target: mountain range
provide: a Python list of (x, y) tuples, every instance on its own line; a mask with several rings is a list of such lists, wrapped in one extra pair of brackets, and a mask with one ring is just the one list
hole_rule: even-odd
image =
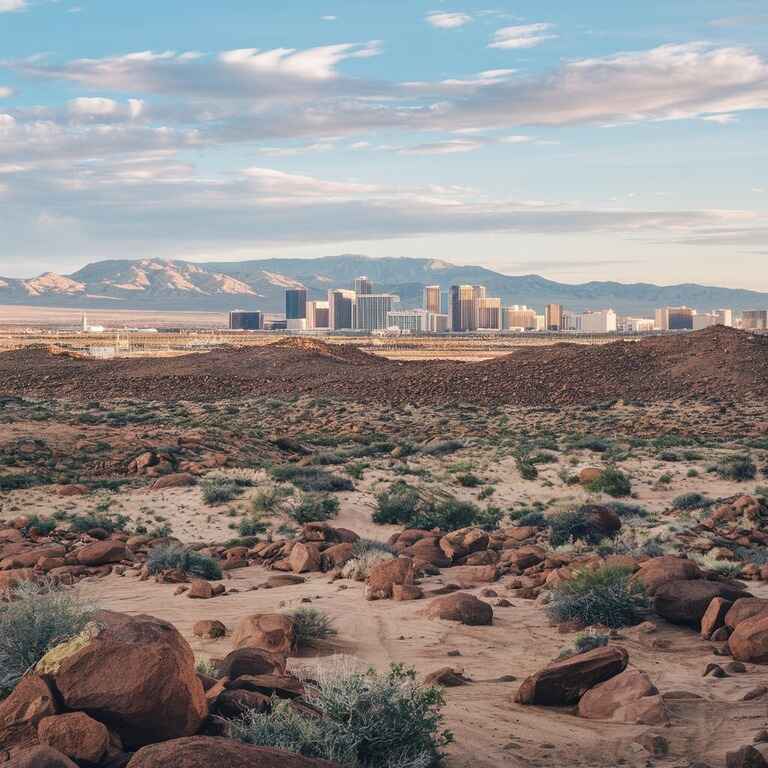
[(136, 260), (106, 260), (92, 263), (69, 275), (48, 272), (32, 279), (0, 278), (0, 304), (17, 304), (85, 309), (109, 308), (167, 310), (227, 311), (233, 309), (261, 309), (270, 313), (283, 311), (285, 288), (307, 287), (310, 299), (325, 299), (328, 288), (351, 287), (354, 278), (365, 274), (373, 282), (375, 291), (397, 293), (404, 307), (420, 306), (422, 285), (439, 284), (445, 291), (451, 284), (485, 284), (489, 296), (500, 296), (504, 304), (525, 304), (541, 311), (546, 303), (559, 303), (573, 310), (613, 308), (620, 313), (649, 315), (656, 307), (687, 305), (702, 311), (725, 307), (737, 310), (768, 308), (768, 293), (700, 285), (692, 283), (662, 286), (647, 283), (591, 282), (579, 284), (559, 283), (537, 275), (509, 276), (482, 267), (454, 265), (440, 260), (405, 258), (375, 258), (357, 255), (343, 255), (309, 259), (276, 259), (205, 263), (147, 258)]

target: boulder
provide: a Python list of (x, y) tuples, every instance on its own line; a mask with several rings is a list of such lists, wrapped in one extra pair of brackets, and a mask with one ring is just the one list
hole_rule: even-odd
[(449, 560), (455, 561), (472, 553), (486, 549), (488, 547), (489, 537), (487, 533), (481, 529), (477, 528), (464, 528), (447, 534), (440, 539), (439, 545)]
[(728, 646), (735, 660), (744, 662), (763, 663), (768, 662), (768, 613), (759, 613), (749, 618), (740, 621), (728, 639)]
[(110, 739), (109, 732), (106, 726), (82, 712), (72, 712), (44, 718), (38, 726), (38, 734), (40, 742), (59, 751), (75, 761), (93, 764), (98, 764), (110, 746)]
[(582, 485), (588, 485), (598, 480), (602, 477), (603, 472), (600, 468), (592, 467), (587, 467), (582, 469), (581, 469), (578, 475), (579, 483)]
[(23, 750), (17, 753), (7, 762), (2, 763), (3, 768), (78, 768), (77, 764), (65, 755), (55, 749), (48, 746), (36, 746), (32, 748)]
[(580, 507), (579, 511), (584, 517), (586, 524), (590, 529), (599, 531), (607, 537), (614, 537), (621, 528), (621, 518), (610, 506), (592, 504), (588, 504)]
[(669, 721), (662, 698), (646, 674), (636, 669), (627, 669), (619, 674), (587, 690), (581, 698), (578, 705), (578, 715), (585, 718), (655, 726)]
[(97, 541), (87, 545), (77, 552), (77, 560), (79, 564), (92, 567), (107, 564), (118, 563), (131, 557), (129, 552), (126, 547), (125, 543), (119, 540), (109, 540), (105, 541)]
[(393, 594), (393, 585), (397, 584), (404, 585), (413, 585), (415, 581), (415, 574), (413, 562), (410, 558), (402, 557), (383, 561), (371, 568), (368, 575), (365, 592), (366, 600), (390, 599)]
[(316, 544), (297, 542), (292, 548), (288, 559), (293, 573), (298, 574), (307, 572), (320, 570), (321, 564), (321, 554)]
[(704, 639), (709, 639), (715, 631), (725, 625), (725, 617), (734, 603), (721, 597), (716, 597), (711, 600), (701, 621), (701, 637)]
[(212, 639), (223, 637), (226, 635), (226, 627), (220, 620), (198, 620), (193, 626), (193, 634), (197, 637)]
[(193, 579), (190, 584), (189, 590), (186, 593), (189, 598), (198, 599), (209, 599), (213, 597), (214, 593), (212, 585), (208, 581), (201, 579)]
[(614, 677), (624, 671), (628, 663), (628, 653), (624, 648), (613, 646), (605, 646), (558, 661), (553, 662), (538, 672), (530, 676), (521, 684), (515, 699), (519, 703), (528, 705), (565, 706), (576, 704), (589, 689)]
[(491, 625), (493, 620), (493, 610), (489, 604), (468, 593), (455, 592), (448, 595), (434, 599), (426, 609), (426, 615), (431, 618), (437, 618), (450, 621), (454, 621), (471, 626), (478, 626)]
[(265, 674), (284, 674), (286, 667), (286, 659), (285, 655), (275, 654), (256, 648), (245, 647), (233, 650), (222, 660), (215, 665), (220, 677), (226, 677), (233, 679), (246, 675), (254, 676)]
[(321, 559), (321, 570), (328, 571), (343, 566), (345, 563), (354, 558), (354, 547), (352, 543), (339, 543), (331, 546), (322, 552)]
[(38, 577), (31, 568), (17, 568), (8, 570), (0, 570), (0, 594), (12, 589), (21, 583), (28, 581), (35, 581)]
[(751, 618), (762, 613), (768, 613), (768, 600), (761, 598), (740, 598), (734, 602), (732, 606), (725, 616), (725, 625), (731, 629), (734, 629), (743, 621)]
[(467, 565), (455, 567), (450, 571), (451, 580), (463, 586), (465, 585), (469, 586), (486, 583), (491, 583), (497, 581), (499, 577), (499, 573), (498, 568), (494, 565)]
[(222, 764), (228, 768), (333, 768), (336, 764), (321, 760), (307, 758), (295, 753), (282, 750), (255, 746), (223, 738), (198, 736), (190, 738), (183, 738), (145, 747), (134, 754), (128, 764), (128, 768), (197, 768), (210, 768)]
[(0, 747), (5, 748), (32, 746), (38, 744), (37, 727), (44, 718), (55, 715), (58, 711), (53, 692), (48, 684), (43, 678), (36, 675), (26, 675), (16, 686), (9, 696), (0, 702)]
[(643, 585), (648, 595), (654, 595), (659, 587), (669, 582), (699, 579), (701, 575), (701, 571), (696, 563), (690, 560), (672, 556), (660, 556), (641, 563), (639, 569), (633, 578)]
[(290, 653), (295, 641), (293, 620), (289, 616), (273, 613), (265, 613), (247, 616), (242, 618), (235, 629), (232, 639), (234, 648), (253, 648), (262, 650), (287, 657)]
[(742, 589), (722, 582), (715, 582), (698, 579), (696, 580), (672, 581), (664, 584), (656, 590), (654, 601), (654, 609), (658, 614), (672, 623), (692, 625), (699, 627), (702, 619), (711, 601), (717, 596), (733, 602), (738, 599), (751, 596)]
[(207, 713), (204, 691), (195, 671), (195, 660), (191, 649), (179, 632), (169, 623), (144, 614), (132, 617), (104, 612), (99, 617), (107, 625), (82, 636), (80, 642), (71, 641), (47, 654), (41, 662), (44, 669), (51, 674), (57, 697), (67, 709), (84, 711), (116, 732), (127, 746), (134, 747), (196, 733)]
[(751, 745), (747, 745), (734, 752), (730, 752), (726, 754), (726, 768), (768, 768), (768, 763), (759, 750)]

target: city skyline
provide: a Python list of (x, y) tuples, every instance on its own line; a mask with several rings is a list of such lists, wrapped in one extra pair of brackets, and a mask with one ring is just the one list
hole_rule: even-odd
[(225, 9), (200, 2), (126, 5), (40, 0), (0, 1), (0, 222), (5, 236), (0, 275), (22, 278), (48, 270), (67, 273), (92, 260), (141, 256), (211, 261), (348, 252), (441, 259), (454, 264), (481, 264), (508, 274), (537, 274), (575, 284), (609, 276), (623, 282), (698, 283), (768, 290), (765, 244), (768, 227), (768, 192), (764, 181), (768, 62), (765, 7), (749, 0), (651, 3), (641, 7), (606, 8), (603, 3), (503, 3), (490, 10), (480, 2), (447, 3), (298, 2), (291, 4), (231, 2)]

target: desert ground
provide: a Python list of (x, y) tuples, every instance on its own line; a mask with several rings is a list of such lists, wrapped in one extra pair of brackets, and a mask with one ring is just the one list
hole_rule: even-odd
[[(705, 394), (667, 398), (665, 382), (659, 398), (576, 399), (564, 391), (547, 404), (487, 398), (493, 384), (478, 388), (478, 401), (460, 400), (422, 396), (390, 402), (363, 392), (355, 397), (325, 369), (350, 364), (344, 356), (322, 362), (326, 392), (231, 392), (205, 398), (178, 377), (153, 386), (144, 400), (134, 378), (130, 398), (114, 398), (119, 379), (104, 398), (95, 399), (87, 381), (76, 392), (65, 369), (60, 378), (45, 366), (25, 372), (23, 381), (0, 371), (0, 530), (24, 530), (22, 554), (61, 540), (66, 548), (67, 587), (92, 606), (133, 616), (148, 615), (170, 622), (189, 644), (200, 669), (209, 670), (238, 647), (240, 621), (252, 614), (284, 614), (310, 606), (331, 618), (336, 635), (288, 655), (288, 672), (338, 664), (340, 655), (385, 671), (392, 663), (414, 668), (419, 680), (447, 667), (464, 677), (445, 688), (445, 725), (455, 734), (443, 760), (447, 768), (568, 765), (591, 766), (757, 766), (767, 743), (768, 662), (763, 635), (756, 629), (746, 653), (722, 616), (704, 632), (701, 609), (691, 622), (687, 592), (669, 609), (643, 576), (655, 563), (683, 562), (703, 585), (768, 601), (764, 524), (768, 516), (768, 405), (764, 398), (730, 388), (722, 372), (712, 371)], [(592, 654), (619, 648), (655, 688), (653, 714), (588, 717), (571, 701), (521, 703), (522, 684), (564, 654), (566, 659), (583, 636), (602, 638)], [(634, 620), (618, 627), (559, 619), (551, 612), (553, 594), (581, 569), (599, 569), (621, 562), (648, 590)], [(412, 599), (371, 598), (374, 580), (369, 570), (360, 581), (340, 564), (296, 563), (299, 547), (323, 553), (334, 531), (349, 531), (416, 564)], [(187, 547), (223, 563), (223, 593), (208, 599), (189, 599), (190, 580), (145, 570), (154, 543)], [(417, 535), (439, 547), (437, 560), (419, 559), (418, 548), (400, 537), (414, 528), (391, 502), (399, 492), (432, 513), (460, 508), (472, 521), (457, 525), (460, 539), (484, 542), (443, 562), (439, 549), (454, 546), (448, 522)], [(436, 617), (429, 607), (445, 595), (469, 594), (492, 608), (492, 624), (477, 624)], [(599, 537), (580, 533), (555, 541), (556, 521), (596, 511), (611, 523)], [(107, 539), (129, 547), (118, 560), (72, 570), (72, 554)], [(227, 628), (222, 638), (201, 637), (194, 627), (202, 620), (218, 620)], [(17, 572), (19, 554), (0, 560), (0, 576)], [(735, 374), (747, 383), (763, 363), (756, 359)], [(699, 371), (705, 363), (698, 352), (678, 366)], [(190, 391), (191, 397), (157, 397), (161, 387)], [(291, 583), (269, 581), (283, 573), (301, 576)], [(33, 533), (41, 521), (53, 521), (50, 531)], [(620, 489), (599, 479), (619, 477)], [(313, 525), (326, 530), (318, 545)], [(58, 382), (67, 396), (53, 397)]]

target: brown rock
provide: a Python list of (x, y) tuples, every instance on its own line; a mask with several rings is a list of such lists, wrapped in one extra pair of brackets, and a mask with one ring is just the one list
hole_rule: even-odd
[(413, 561), (409, 558), (402, 557), (383, 561), (370, 568), (365, 591), (366, 600), (391, 599), (394, 584), (407, 585), (413, 585), (415, 581), (415, 575)]
[(656, 590), (654, 602), (654, 608), (657, 613), (672, 623), (694, 625), (698, 627), (712, 599), (718, 597), (733, 601), (750, 595), (739, 588), (720, 582), (715, 582), (699, 579), (697, 580), (674, 581), (665, 583)]
[(579, 701), (578, 710), (579, 716), (589, 719), (608, 720), (619, 722), (652, 725), (660, 724), (668, 721), (663, 701), (657, 690), (645, 673), (634, 669), (627, 669), (619, 674), (587, 690)]
[(58, 712), (53, 693), (47, 682), (37, 675), (26, 675), (16, 686), (9, 696), (0, 702), (0, 747), (7, 748), (32, 746), (38, 743), (37, 727), (44, 718), (54, 715)]
[(99, 763), (110, 745), (110, 739), (108, 729), (101, 723), (93, 719), (83, 712), (73, 712), (44, 718), (38, 726), (38, 734), (40, 742), (56, 749), (70, 758), (79, 762), (94, 764)]
[(81, 565), (90, 566), (96, 566), (119, 562), (126, 559), (130, 559), (130, 555), (126, 547), (124, 542), (117, 540), (109, 540), (107, 541), (98, 541), (88, 545), (77, 551), (77, 560)]
[(213, 639), (224, 637), (226, 633), (226, 627), (220, 620), (199, 620), (193, 626), (193, 634), (198, 637)]
[(75, 496), (86, 495), (89, 493), (87, 486), (80, 484), (64, 484), (59, 487), (57, 492), (60, 497), (70, 497)]
[(467, 565), (452, 568), (450, 574), (452, 580), (462, 586), (467, 585), (467, 586), (485, 583), (491, 583), (497, 581), (499, 576), (498, 568), (494, 565)]
[(187, 592), (187, 597), (195, 599), (209, 599), (214, 596), (213, 587), (208, 581), (201, 579), (193, 579)]
[(489, 537), (487, 533), (477, 528), (464, 528), (447, 534), (440, 539), (439, 545), (448, 559), (454, 561), (475, 552), (483, 550), (488, 547)]
[(195, 672), (194, 656), (188, 644), (172, 625), (153, 617), (140, 615), (133, 617), (104, 612), (99, 618), (108, 625), (81, 648), (57, 660), (52, 675), (59, 698), (67, 709), (87, 711), (91, 716), (107, 725), (119, 735), (127, 746), (135, 747), (196, 732), (206, 715), (206, 703), (203, 688)]
[(470, 680), (466, 678), (461, 670), (457, 670), (449, 667), (445, 667), (434, 671), (426, 676), (424, 682), (427, 685), (437, 685), (445, 687), (456, 687), (466, 685)]
[(515, 700), (520, 704), (554, 706), (565, 706), (577, 703), (589, 689), (623, 672), (628, 662), (628, 654), (624, 648), (613, 646), (605, 646), (559, 661), (554, 662), (526, 679), (519, 688)]
[(426, 609), (426, 615), (433, 618), (459, 622), (466, 625), (473, 626), (491, 625), (493, 620), (493, 611), (491, 606), (471, 594), (460, 592), (455, 592), (448, 595), (434, 599)]
[(393, 585), (393, 592), (392, 596), (395, 601), (406, 601), (422, 599), (424, 595), (423, 591), (418, 585), (404, 585), (397, 584)]
[(244, 647), (235, 649), (216, 665), (219, 676), (234, 679), (245, 675), (284, 674), (286, 666), (286, 659), (284, 655), (276, 654), (257, 648)]
[(313, 571), (318, 571), (321, 567), (321, 557), (319, 549), (316, 544), (297, 542), (293, 547), (289, 556), (289, 562), (292, 571), (297, 574)]
[(669, 582), (697, 579), (701, 578), (701, 573), (696, 563), (690, 560), (672, 556), (660, 556), (641, 563), (639, 569), (633, 578), (640, 582), (644, 587), (647, 594), (654, 595), (658, 588)]
[(727, 613), (725, 617), (725, 625), (733, 630), (743, 621), (765, 612), (768, 613), (768, 600), (761, 598), (751, 598), (741, 598), (735, 601), (732, 607)]
[(197, 481), (196, 477), (189, 473), (184, 472), (180, 473), (174, 473), (166, 475), (155, 480), (149, 488), (154, 491), (174, 488), (189, 487), (195, 485)]
[(3, 593), (15, 587), (22, 582), (31, 581), (35, 581), (37, 577), (34, 571), (30, 568), (18, 568), (15, 569), (0, 571), (0, 593)]
[(23, 750), (17, 753), (7, 762), (2, 763), (3, 768), (78, 768), (77, 764), (59, 751), (48, 746), (36, 746), (32, 748)]
[(588, 467), (580, 470), (578, 477), (580, 485), (588, 485), (600, 479), (603, 473), (600, 468), (592, 467)]
[(726, 768), (768, 768), (768, 761), (766, 761), (761, 752), (752, 745), (747, 745), (734, 752), (730, 752), (726, 754)]
[(352, 543), (340, 543), (334, 545), (323, 551), (321, 558), (321, 567), (323, 571), (328, 571), (343, 566), (345, 563), (354, 558), (354, 548)]
[(335, 764), (326, 761), (307, 758), (295, 753), (282, 750), (254, 746), (227, 739), (201, 736), (179, 739), (145, 747), (137, 752), (129, 762), (128, 768), (212, 768), (212, 766), (223, 765), (227, 768), (334, 768)]
[(734, 658), (744, 662), (764, 663), (768, 662), (768, 613), (760, 613), (739, 622), (728, 640), (728, 646)]
[(711, 601), (701, 621), (701, 637), (708, 640), (716, 630), (724, 626), (726, 615), (734, 603), (721, 597), (715, 597)]
[(252, 648), (264, 650), (273, 654), (279, 654), (287, 657), (293, 647), (295, 639), (293, 621), (289, 616), (273, 613), (244, 616), (238, 624), (233, 634), (232, 641), (234, 648)]

